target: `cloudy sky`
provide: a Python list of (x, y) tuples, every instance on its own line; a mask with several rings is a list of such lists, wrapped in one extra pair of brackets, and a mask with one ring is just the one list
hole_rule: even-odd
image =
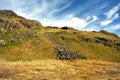
[(6, 9), (15, 11), (18, 15), (20, 15), (29, 19), (34, 19), (38, 20), (45, 26), (57, 26), (61, 27), (66, 26), (72, 27), (76, 29), (82, 30), (95, 31), (103, 30), (103, 29), (114, 33), (119, 35), (120, 37), (120, 0), (0, 0), (0, 9)]

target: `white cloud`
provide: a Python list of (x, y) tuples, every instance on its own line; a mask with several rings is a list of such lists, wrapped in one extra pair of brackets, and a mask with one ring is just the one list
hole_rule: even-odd
[(61, 27), (66, 26), (73, 27), (77, 29), (81, 29), (87, 26), (87, 22), (83, 19), (81, 19), (77, 17), (71, 16), (73, 15), (69, 15), (64, 18), (60, 20), (55, 20), (45, 19), (41, 21), (44, 26), (50, 26), (48, 25), (52, 26), (56, 26)]
[(106, 26), (110, 24), (116, 19), (120, 16), (119, 15), (117, 12), (120, 8), (120, 4), (119, 4), (107, 12), (103, 14), (107, 15), (106, 16), (106, 20), (101, 21), (100, 23), (102, 26)]
[(16, 13), (21, 16), (29, 19), (34, 19), (30, 16), (33, 16), (30, 14), (26, 14), (24, 13), (20, 10), (15, 10)]
[(107, 12), (103, 14), (107, 15), (106, 16), (108, 20), (109, 19), (113, 17), (120, 8), (120, 4), (119, 4)]
[[(53, 15), (53, 14), (61, 11), (69, 7), (73, 2), (74, 1), (67, 2), (69, 1), (61, 0), (57, 0), (56, 2), (51, 4), (52, 6), (53, 4), (52, 9), (53, 10), (49, 11), (48, 17), (49, 16)], [(60, 4), (67, 4), (62, 7), (60, 8), (57, 8), (58, 4), (62, 3)]]
[[(92, 20), (91, 20), (87, 23), (89, 24), (96, 21), (98, 18), (97, 16), (92, 16)], [(88, 18), (89, 18), (89, 17), (88, 16)]]
[(92, 16), (92, 20), (88, 21), (87, 21), (84, 19), (82, 19), (78, 17), (76, 17), (72, 15), (67, 15), (67, 16), (63, 18), (58, 20), (52, 19), (46, 19), (48, 18), (41, 20), (41, 21), (44, 26), (56, 26), (61, 27), (65, 26), (72, 27), (76, 29), (80, 29), (78, 30), (85, 28), (86, 27), (91, 23), (97, 20), (97, 17), (96, 16)]
[(98, 19), (97, 16), (93, 16), (93, 21), (92, 22), (96, 21)]
[(33, 10), (32, 14), (33, 16), (38, 14), (42, 14), (46, 11), (44, 10), (47, 10), (48, 6), (47, 7), (48, 4), (45, 0), (41, 0), (41, 2), (40, 7), (36, 2), (34, 7), (33, 5)]
[(89, 17), (88, 15), (85, 20), (88, 21), (91, 19), (90, 15)]
[(90, 31), (98, 31), (97, 28), (97, 26), (93, 26), (89, 27), (83, 30)]
[(119, 17), (118, 13), (117, 13), (110, 19), (108, 19), (101, 22), (102, 27), (103, 26), (106, 26), (113, 22), (113, 21)]
[(107, 28), (107, 30), (112, 31), (120, 29), (120, 24), (117, 24), (117, 25)]
[(101, 24), (103, 26), (105, 26), (113, 22), (112, 20), (105, 20), (107, 21), (102, 21)]

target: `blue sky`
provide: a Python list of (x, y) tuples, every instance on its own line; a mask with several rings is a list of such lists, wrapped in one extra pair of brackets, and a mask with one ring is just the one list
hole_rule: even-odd
[(76, 29), (83, 30), (92, 31), (106, 30), (110, 32), (112, 32), (119, 35), (120, 37), (120, 0), (0, 0), (0, 9), (6, 9), (15, 11), (18, 15), (20, 15), (29, 19), (34, 19), (39, 21), (45, 26), (57, 26), (61, 27), (66, 26), (72, 27)]

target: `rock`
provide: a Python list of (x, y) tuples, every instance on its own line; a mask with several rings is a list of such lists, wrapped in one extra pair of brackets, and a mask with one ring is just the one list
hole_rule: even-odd
[(7, 16), (5, 17), (10, 16), (16, 16), (18, 15), (14, 12), (10, 10), (0, 10), (0, 16)]
[(120, 43), (115, 40), (105, 38), (97, 37), (93, 37), (96, 38), (95, 42), (98, 43), (100, 43), (106, 46), (111, 47), (117, 48), (119, 52), (120, 47)]
[(57, 58), (61, 60), (69, 60), (82, 59), (86, 59), (86, 57), (85, 56), (80, 54), (79, 52), (75, 51), (71, 51), (66, 48), (67, 47), (61, 46), (57, 46), (56, 50)]

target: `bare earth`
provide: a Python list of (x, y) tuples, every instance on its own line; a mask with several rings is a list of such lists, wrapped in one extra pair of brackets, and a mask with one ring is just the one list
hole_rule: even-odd
[(28, 61), (24, 62), (20, 61), (16, 62), (10, 62), (0, 61), (0, 80), (120, 80), (120, 64), (118, 63), (113, 63), (100, 61), (92, 60), (81, 60), (69, 61), (51, 60), (40, 60), (38, 61)]

